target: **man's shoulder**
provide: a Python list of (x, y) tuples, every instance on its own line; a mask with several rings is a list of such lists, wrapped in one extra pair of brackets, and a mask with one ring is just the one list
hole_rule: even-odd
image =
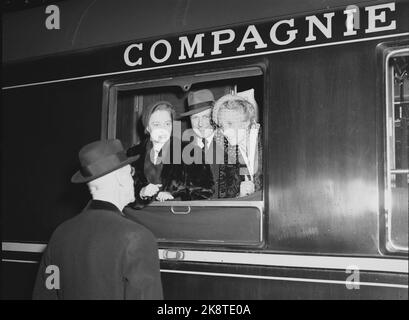
[(152, 238), (156, 240), (155, 236), (154, 235), (148, 228), (141, 224), (140, 223), (137, 219), (135, 215), (139, 214), (139, 210), (135, 210), (129, 207), (125, 207), (124, 210), (123, 223), (126, 224), (130, 231), (135, 231), (142, 236), (146, 236), (148, 238)]
[(76, 215), (59, 224), (52, 233), (47, 245), (47, 249), (53, 251), (52, 248), (59, 248), (65, 244), (63, 243), (70, 242), (73, 237), (73, 234), (77, 234), (78, 231), (77, 226), (78, 215)]
[(116, 211), (109, 209), (104, 208), (92, 209), (87, 208), (75, 216), (61, 223), (54, 231), (53, 235), (60, 235), (69, 232), (69, 234), (73, 228), (79, 232), (82, 229), (97, 230), (99, 226), (99, 228), (108, 228), (112, 231), (117, 228), (122, 229), (139, 230), (141, 226), (130, 220), (125, 217), (120, 211)]
[(106, 226), (111, 234), (115, 233), (119, 236), (145, 238), (150, 240), (155, 239), (151, 231), (144, 226), (133, 220), (128, 218), (126, 214), (122, 215), (120, 214), (113, 213), (106, 215), (107, 214), (96, 215), (96, 217), (107, 221), (104, 225), (103, 220), (101, 224)]
[(68, 229), (75, 228), (74, 226), (79, 218), (80, 214), (77, 214), (72, 217), (62, 222), (57, 226), (52, 235), (52, 238), (65, 233)]
[(136, 245), (141, 246), (149, 244), (156, 245), (156, 239), (150, 230), (136, 222), (129, 219), (125, 216), (120, 215), (120, 213), (110, 212), (107, 210), (84, 210), (81, 214), (64, 222), (57, 227), (49, 242), (58, 247), (65, 246), (70, 243), (81, 241), (87, 241), (87, 239), (101, 239), (109, 237), (116, 243), (132, 243), (136, 241)]
[(154, 235), (149, 229), (125, 216), (121, 222), (123, 227), (121, 227), (121, 231), (118, 235), (118, 239), (119, 238), (128, 243), (128, 247), (135, 248), (142, 248), (150, 250), (151, 249), (157, 249), (157, 241)]

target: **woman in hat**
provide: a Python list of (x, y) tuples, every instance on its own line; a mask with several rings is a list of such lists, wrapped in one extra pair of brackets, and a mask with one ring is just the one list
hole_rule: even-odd
[(140, 159), (133, 164), (135, 168), (135, 201), (131, 206), (137, 209), (141, 208), (153, 200), (163, 201), (172, 200), (178, 198), (181, 200), (191, 200), (206, 196), (206, 189), (202, 193), (189, 183), (187, 184), (186, 176), (188, 171), (187, 167), (181, 160), (181, 150), (174, 149), (173, 146), (182, 146), (181, 141), (174, 141), (178, 139), (172, 135), (173, 123), (175, 116), (175, 112), (173, 107), (168, 101), (158, 101), (148, 106), (144, 111), (142, 115), (142, 123), (148, 136), (146, 140), (139, 145), (133, 147), (128, 150), (128, 156), (139, 154), (141, 155)]
[(257, 116), (256, 112), (257, 108), (254, 102), (238, 95), (229, 94), (220, 98), (215, 104), (213, 112), (213, 121), (219, 127), (217, 141), (223, 145), (224, 149), (224, 164), (220, 166), (220, 173), (219, 198), (234, 198), (261, 194), (262, 184), (262, 148), (260, 138), (260, 124), (256, 122)]
[(173, 121), (175, 113), (173, 106), (168, 101), (159, 101), (149, 105), (144, 111), (142, 115), (142, 123), (148, 136), (147, 139), (140, 144), (130, 148), (127, 153), (130, 156), (138, 154), (142, 155), (133, 165), (135, 169), (134, 181), (135, 181), (135, 201), (131, 206), (135, 208), (140, 208), (153, 200), (164, 201), (183, 196), (186, 190), (184, 185), (183, 168), (181, 164), (173, 164), (173, 140), (172, 135)]

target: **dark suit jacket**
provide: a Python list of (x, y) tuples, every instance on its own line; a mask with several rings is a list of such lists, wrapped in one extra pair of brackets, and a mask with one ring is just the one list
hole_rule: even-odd
[[(163, 299), (159, 266), (158, 251), (156, 240), (150, 231), (144, 227), (124, 217), (117, 207), (108, 202), (92, 200), (88, 205), (79, 215), (61, 224), (53, 234), (41, 260), (33, 294), (33, 299)], [(54, 265), (58, 267), (60, 272), (60, 289), (47, 289), (45, 284), (48, 276), (46, 269), (48, 265)]]
[(216, 141), (216, 134), (215, 134), (210, 144), (206, 150), (206, 163), (210, 163), (210, 166), (212, 177), (214, 184), (214, 192), (212, 196), (213, 199), (219, 197), (220, 174), (220, 164), (222, 164), (224, 160), (224, 149), (222, 144)]

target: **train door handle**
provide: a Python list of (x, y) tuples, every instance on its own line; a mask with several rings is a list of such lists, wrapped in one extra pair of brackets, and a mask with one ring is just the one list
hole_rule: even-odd
[(189, 214), (191, 211), (191, 207), (189, 206), (187, 206), (187, 210), (185, 211), (178, 211), (174, 209), (174, 206), (171, 206), (171, 212), (174, 214)]

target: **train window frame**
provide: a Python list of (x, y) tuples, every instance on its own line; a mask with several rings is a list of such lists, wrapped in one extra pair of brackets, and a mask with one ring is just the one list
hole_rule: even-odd
[[(174, 86), (178, 86), (185, 91), (189, 90), (193, 84), (222, 80), (255, 77), (261, 77), (263, 102), (260, 106), (259, 112), (265, 116), (266, 110), (266, 83), (265, 79), (266, 71), (266, 66), (263, 64), (253, 64), (251, 65), (232, 68), (205, 70), (189, 74), (190, 73), (158, 77), (134, 78), (106, 80), (104, 83), (101, 134), (101, 139), (109, 139), (116, 138), (117, 128), (118, 91), (136, 90)], [(266, 235), (267, 223), (265, 214), (266, 208), (267, 194), (266, 190), (267, 182), (267, 177), (266, 173), (267, 167), (265, 156), (262, 157), (262, 170), (263, 178), (262, 185), (261, 200), (247, 200), (234, 199), (236, 200), (223, 199), (180, 201), (173, 200), (164, 202), (154, 201), (146, 206), (149, 207), (169, 207), (172, 213), (176, 215), (184, 215), (190, 212), (191, 207), (230, 207), (245, 208), (252, 207), (258, 209), (260, 214), (259, 221), (259, 238), (257, 244), (252, 244), (236, 242), (233, 243), (202, 240), (196, 242), (180, 240), (174, 241), (175, 240), (158, 239), (158, 243), (164, 244), (171, 247), (185, 245), (194, 247), (213, 246), (239, 249), (240, 247), (247, 248), (261, 248), (265, 246), (266, 242)], [(267, 120), (262, 121), (261, 139), (263, 150), (267, 150), (266, 145), (266, 134)]]
[(392, 207), (392, 175), (406, 173), (409, 177), (409, 169), (403, 170), (397, 169), (390, 164), (394, 163), (395, 143), (394, 106), (395, 105), (394, 94), (393, 68), (390, 63), (391, 59), (404, 55), (409, 55), (409, 44), (404, 42), (400, 44), (382, 44), (377, 48), (381, 50), (382, 68), (383, 96), (382, 103), (382, 108), (383, 128), (382, 132), (383, 148), (383, 167), (382, 165), (383, 173), (382, 185), (380, 194), (383, 204), (381, 204), (381, 217), (380, 221), (381, 233), (381, 249), (385, 250), (387, 254), (408, 255), (408, 246), (403, 246), (394, 242), (394, 237), (392, 227), (393, 212)]

